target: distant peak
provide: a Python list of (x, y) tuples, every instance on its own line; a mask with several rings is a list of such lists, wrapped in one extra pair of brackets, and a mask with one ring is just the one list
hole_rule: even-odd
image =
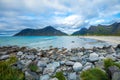
[(46, 26), (48, 27), (44, 27), (47, 28), (54, 28), (51, 26)]

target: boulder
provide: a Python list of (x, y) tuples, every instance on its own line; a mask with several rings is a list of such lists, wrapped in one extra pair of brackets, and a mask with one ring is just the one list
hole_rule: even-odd
[(110, 46), (107, 50), (108, 53), (115, 53), (116, 52), (114, 48), (112, 47), (114, 46)]
[(68, 80), (76, 80), (77, 76), (75, 71), (74, 73), (69, 73), (68, 78)]
[(82, 65), (80, 62), (75, 62), (73, 66), (73, 70), (77, 72), (81, 70), (83, 66)]
[(115, 61), (116, 59), (117, 58), (113, 56), (115, 55), (108, 55), (104, 58), (109, 58)]
[(9, 55), (2, 55), (0, 58), (0, 60), (4, 60), (9, 58), (11, 56)]
[(49, 80), (50, 76), (48, 74), (40, 76), (40, 79), (38, 80)]
[(39, 77), (38, 76), (35, 72), (27, 71), (25, 71), (25, 80), (38, 80)]
[(118, 67), (114, 66), (110, 66), (107, 71), (108, 75), (111, 80), (120, 80), (120, 69)]
[(120, 44), (118, 44), (116, 48), (120, 49)]
[(94, 65), (92, 63), (88, 62), (84, 65), (83, 69), (84, 70), (82, 71), (87, 70), (93, 67)]
[(95, 62), (99, 60), (99, 55), (95, 53), (91, 53), (89, 57), (89, 61), (91, 62)]

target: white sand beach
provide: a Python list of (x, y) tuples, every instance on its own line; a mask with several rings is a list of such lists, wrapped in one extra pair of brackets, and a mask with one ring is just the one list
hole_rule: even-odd
[(84, 36), (84, 38), (96, 39), (99, 40), (109, 42), (115, 44), (120, 44), (120, 36)]

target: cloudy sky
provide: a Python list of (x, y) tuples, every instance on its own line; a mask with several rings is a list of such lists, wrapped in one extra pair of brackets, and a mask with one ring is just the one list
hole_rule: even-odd
[(70, 34), (71, 33), (82, 28), (83, 27), (87, 27), (87, 29), (90, 25), (105, 24), (111, 24), (115, 22), (120, 22), (120, 0), (0, 0), (0, 34), (9, 33), (19, 31), (25, 28), (32, 28), (36, 29), (38, 28), (42, 28), (49, 25), (53, 26), (55, 28)]

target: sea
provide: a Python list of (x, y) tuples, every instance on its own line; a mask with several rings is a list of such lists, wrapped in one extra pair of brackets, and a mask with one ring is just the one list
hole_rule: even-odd
[(108, 42), (98, 40), (86, 38), (77, 36), (0, 36), (0, 46), (20, 46), (20, 47), (24, 46), (32, 48), (34, 48), (47, 49), (51, 46), (55, 48), (57, 47), (58, 48), (63, 48), (63, 47), (68, 49), (75, 48), (79, 48), (83, 47), (88, 48), (93, 48), (94, 46), (97, 47), (101, 47), (105, 46), (114, 45)]

